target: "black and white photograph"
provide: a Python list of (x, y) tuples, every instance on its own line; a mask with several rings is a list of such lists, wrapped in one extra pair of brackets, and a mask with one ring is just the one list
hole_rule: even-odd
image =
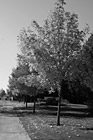
[(93, 140), (93, 0), (0, 0), (0, 140)]

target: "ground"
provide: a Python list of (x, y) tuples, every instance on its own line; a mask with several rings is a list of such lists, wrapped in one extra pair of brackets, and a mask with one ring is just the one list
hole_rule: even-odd
[(4, 101), (0, 101), (0, 140), (22, 140), (20, 139), (25, 140), (30, 140), (30, 137), (28, 135), (28, 133), (27, 133), (19, 119), (19, 118), (16, 113), (16, 112), (13, 111), (13, 109), (16, 104), (17, 103), (12, 102), (14, 103), (8, 101), (2, 100)]
[[(57, 126), (56, 124), (57, 116), (56, 118), (57, 110), (57, 106), (41, 105), (37, 105), (36, 108), (36, 112), (37, 113), (33, 114), (33, 109), (32, 105), (34, 104), (30, 103), (28, 104), (28, 108), (25, 107), (24, 103), (15, 102), (9, 101), (5, 101), (3, 105), (3, 100), (0, 105), (0, 112), (1, 116), (7, 116), (12, 117), (12, 119), (17, 116), (28, 134), (31, 140), (92, 140), (93, 138), (93, 109), (91, 106), (81, 105), (69, 104), (65, 104), (61, 107), (61, 111), (60, 126)], [(12, 107), (11, 108), (11, 109), (8, 108)], [(12, 102), (11, 104), (9, 103)], [(10, 126), (11, 128), (11, 125)]]
[(92, 140), (93, 138), (93, 119), (92, 108), (88, 107), (85, 105), (77, 105), (69, 104), (63, 106), (61, 112), (60, 126), (56, 126), (56, 117), (57, 107), (55, 106), (47, 106), (43, 105), (39, 106), (36, 107), (36, 114), (33, 114), (31, 105), (26, 109), (25, 107), (21, 108), (16, 108), (17, 111), (23, 111), (23, 114), (19, 115), (19, 117), (24, 127), (32, 140), (70, 140)]

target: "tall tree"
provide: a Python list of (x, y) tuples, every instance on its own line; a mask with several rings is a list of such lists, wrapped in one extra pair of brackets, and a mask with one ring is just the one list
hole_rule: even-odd
[(57, 89), (59, 93), (58, 110), (57, 115), (57, 125), (60, 125), (60, 114), (61, 96), (63, 91), (61, 90), (63, 89), (62, 85), (63, 80), (68, 77), (69, 72), (69, 70), (71, 75), (71, 66), (74, 60), (77, 59), (79, 52), (80, 54), (81, 47), (81, 43), (83, 40), (83, 31), (79, 31), (78, 24), (78, 17), (75, 13), (71, 14), (70, 12), (65, 12), (64, 8), (64, 4), (60, 2), (59, 1), (56, 5), (56, 6), (49, 19), (46, 20), (45, 23), (44, 27), (40, 27), (34, 20), (34, 25), (38, 33), (37, 38), (37, 42), (33, 45), (32, 46), (35, 55), (39, 65), (41, 66), (44, 71), (46, 76), (46, 79), (50, 84), (53, 88), (57, 88)]
[(21, 33), (19, 37), (20, 43), (21, 41), (20, 46), (23, 58), (25, 63), (28, 63), (31, 69), (35, 69), (38, 73), (39, 75), (43, 75), (43, 77), (42, 84), (48, 88), (53, 88), (58, 90), (59, 99), (58, 103), (57, 120), (57, 125), (60, 125), (60, 112), (61, 98), (63, 91), (62, 82), (63, 84), (64, 79), (73, 79), (74, 77), (73, 71), (75, 66), (74, 63), (80, 56), (84, 39), (84, 32), (79, 30), (78, 25), (79, 25), (78, 21), (78, 17), (77, 14), (68, 12), (65, 11), (64, 6), (65, 3), (64, 0), (59, 0), (56, 4), (54, 9), (55, 10), (51, 12), (50, 18), (46, 19), (43, 27), (39, 26), (39, 24), (35, 21), (33, 21), (34, 33), (31, 29), (27, 30), (24, 29)]

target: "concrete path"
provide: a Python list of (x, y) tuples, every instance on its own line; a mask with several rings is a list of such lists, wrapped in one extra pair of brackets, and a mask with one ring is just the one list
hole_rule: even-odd
[(13, 103), (8, 101), (9, 102), (5, 101), (0, 101), (0, 112), (1, 110), (0, 117), (0, 140), (31, 140), (28, 135), (24, 128), (23, 127), (23, 126), (20, 121), (18, 117), (14, 115), (10, 115), (12, 114), (10, 113), (11, 114), (5, 113), (13, 109), (13, 105), (14, 105)]

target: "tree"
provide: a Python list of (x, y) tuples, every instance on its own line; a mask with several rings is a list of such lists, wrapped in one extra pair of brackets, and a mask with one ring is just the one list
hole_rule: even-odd
[(32, 70), (30, 65), (30, 69), (31, 69), (29, 74), (28, 75), (24, 75), (19, 77), (18, 80), (21, 84), (23, 84), (29, 88), (30, 88), (31, 92), (30, 94), (34, 97), (34, 104), (33, 109), (33, 113), (35, 113), (35, 108), (36, 104), (35, 106), (36, 100), (36, 96), (38, 93), (38, 89), (39, 91), (42, 87), (43, 88), (44, 85), (43, 86), (42, 83), (44, 84), (44, 80), (44, 76), (37, 73), (38, 72), (34, 70), (32, 66)]
[(38, 73), (38, 74), (42, 74), (44, 77), (42, 84), (48, 88), (53, 88), (58, 90), (59, 99), (58, 103), (57, 120), (57, 125), (60, 125), (60, 112), (61, 98), (63, 90), (63, 87), (62, 87), (64, 79), (70, 80), (70, 78), (73, 79), (75, 78), (74, 74), (75, 66), (74, 61), (78, 61), (77, 60), (80, 56), (83, 44), (84, 38), (84, 32), (79, 30), (78, 25), (79, 25), (78, 21), (78, 17), (77, 14), (73, 13), (67, 12), (64, 10), (64, 6), (65, 2), (63, 0), (59, 0), (56, 4), (54, 11), (51, 14), (49, 19), (45, 20), (44, 26), (42, 27), (35, 21), (33, 21), (33, 26), (35, 30), (33, 31), (29, 29), (27, 32), (25, 29), (21, 33), (19, 39), (21, 43), (20, 46), (22, 52), (22, 56), (24, 59), (26, 63), (28, 63), (31, 68), (35, 69)]
[(38, 33), (38, 41), (37, 41), (39, 45), (37, 45), (33, 47), (36, 58), (38, 62), (44, 70), (46, 74), (46, 81), (47, 79), (52, 87), (53, 85), (53, 88), (57, 88), (57, 89), (59, 93), (59, 97), (57, 119), (57, 125), (60, 125), (60, 108), (62, 91), (63, 87), (62, 88), (63, 83), (62, 83), (64, 79), (68, 76), (70, 69), (71, 71), (71, 66), (74, 60), (77, 59), (79, 53), (81, 49), (81, 43), (83, 40), (83, 32), (79, 31), (78, 26), (78, 18), (76, 14), (70, 14), (69, 12), (65, 12), (62, 4), (58, 2), (54, 12), (53, 13), (50, 20), (46, 20), (45, 25), (43, 28), (39, 27), (35, 21), (34, 24), (37, 29)]
[[(20, 77), (24, 77), (22, 76), (26, 77), (27, 75), (28, 73), (29, 75), (29, 70), (27, 65), (19, 65), (14, 69), (12, 70), (11, 77), (9, 77), (9, 88), (11, 92), (12, 90), (13, 94), (18, 94), (19, 97), (23, 96), (21, 95), (26, 95), (27, 96), (28, 95), (30, 91), (29, 87), (27, 87), (24, 83), (20, 82), (19, 78), (20, 80)], [(27, 108), (27, 99), (25, 96), (26, 106)]]
[(4, 89), (0, 89), (0, 97), (4, 97), (6, 94)]
[(82, 55), (82, 62), (84, 66), (85, 70), (85, 71), (84, 75), (85, 73), (84, 77), (86, 74), (86, 76), (83, 81), (84, 84), (93, 91), (93, 34), (91, 34), (88, 39), (84, 45), (84, 47)]

